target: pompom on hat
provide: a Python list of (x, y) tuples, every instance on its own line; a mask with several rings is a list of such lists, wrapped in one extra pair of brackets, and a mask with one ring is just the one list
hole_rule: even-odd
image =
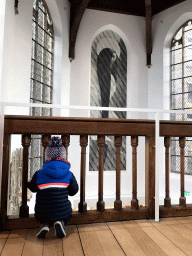
[(60, 157), (64, 159), (66, 159), (66, 152), (65, 148), (62, 144), (62, 142), (61, 138), (55, 136), (50, 139), (49, 144), (46, 149), (45, 152), (45, 161), (49, 160), (47, 159), (52, 159), (52, 160), (58, 157)]

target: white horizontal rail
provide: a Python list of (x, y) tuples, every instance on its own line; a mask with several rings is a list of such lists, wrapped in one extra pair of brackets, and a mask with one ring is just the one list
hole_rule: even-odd
[[(110, 111), (138, 112), (143, 113), (155, 113), (155, 149), (156, 147), (155, 154), (155, 207), (155, 221), (158, 222), (159, 220), (159, 131), (160, 113), (179, 114), (192, 114), (192, 112), (191, 111), (181, 110), (171, 110), (157, 109), (135, 108), (126, 108), (108, 107), (86, 106), (70, 105), (48, 104), (28, 103), (6, 102), (0, 102), (1, 110), (1, 115), (0, 119), (1, 131), (3, 135), (4, 115), (4, 108), (7, 107), (11, 106), (18, 107), (36, 107), (45, 108), (66, 109), (91, 110), (97, 110), (103, 111), (101, 110)], [(0, 136), (0, 174), (2, 177), (2, 166), (3, 146), (3, 136)]]
[(34, 107), (47, 108), (66, 109), (70, 109), (89, 110), (100, 110), (111, 111), (115, 111), (136, 112), (155, 113), (159, 112), (160, 113), (187, 114), (192, 114), (192, 109), (191, 111), (181, 110), (171, 110), (157, 109), (139, 108), (128, 108), (110, 107), (106, 107), (88, 106), (70, 105), (51, 104), (46, 104), (30, 103), (26, 103), (8, 102), (0, 102), (0, 105), (3, 107), (9, 106), (22, 107)]

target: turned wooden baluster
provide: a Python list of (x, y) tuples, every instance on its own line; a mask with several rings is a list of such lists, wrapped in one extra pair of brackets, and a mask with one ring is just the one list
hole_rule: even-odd
[(137, 149), (136, 149), (138, 145), (138, 136), (132, 136), (131, 138), (132, 154), (132, 193), (131, 208), (134, 209), (138, 209), (138, 205), (137, 192)]
[(99, 192), (98, 196), (97, 209), (99, 211), (104, 211), (105, 209), (105, 202), (103, 200), (103, 147), (105, 143), (105, 136), (103, 135), (99, 135), (98, 138), (99, 154), (99, 182), (98, 186)]
[(45, 161), (45, 152), (46, 148), (49, 144), (49, 141), (51, 137), (51, 135), (42, 135), (42, 145), (44, 149), (43, 160), (44, 163)]
[(184, 153), (185, 141), (185, 137), (179, 137), (180, 153), (180, 165), (181, 181), (181, 196), (179, 202), (180, 202), (180, 206), (184, 206), (185, 208), (186, 204), (186, 199), (184, 195)]
[(29, 148), (31, 140), (31, 135), (22, 135), (22, 139), (23, 153), (23, 163), (22, 180), (22, 205), (20, 207), (20, 212), (19, 216), (22, 217), (28, 217), (29, 215), (29, 208), (27, 204), (27, 190), (28, 172), (28, 160)]
[(170, 141), (170, 137), (165, 137), (164, 140), (165, 152), (166, 150), (165, 155), (165, 182), (166, 192), (165, 190), (166, 196), (164, 200), (164, 207), (171, 207), (171, 198), (169, 196), (169, 153)]
[(78, 207), (79, 205), (79, 212), (82, 213), (86, 213), (87, 211), (87, 203), (85, 201), (85, 180), (86, 162), (86, 148), (88, 141), (88, 136), (86, 135), (80, 135), (80, 139), (81, 153), (81, 170), (80, 187), (80, 201)]
[(116, 155), (116, 199), (114, 203), (114, 209), (117, 210), (121, 210), (122, 208), (122, 201), (120, 199), (120, 181), (121, 177), (120, 166), (120, 149), (122, 141), (122, 140), (121, 136), (115, 136)]
[(64, 146), (66, 150), (66, 160), (68, 160), (68, 148), (70, 144), (70, 135), (66, 135), (62, 136), (62, 141)]

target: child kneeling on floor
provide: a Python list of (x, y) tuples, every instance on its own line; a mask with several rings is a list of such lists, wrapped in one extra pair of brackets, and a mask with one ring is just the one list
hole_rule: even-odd
[(35, 218), (42, 224), (39, 231), (37, 232), (36, 236), (40, 238), (45, 238), (49, 230), (50, 226), (54, 225), (57, 237), (61, 238), (66, 237), (65, 226), (72, 216), (72, 212), (71, 203), (68, 199), (68, 195), (71, 196), (75, 195), (79, 189), (78, 184), (74, 175), (70, 170), (70, 163), (66, 159), (66, 150), (62, 144), (62, 140), (58, 137), (53, 136), (51, 139), (48, 146), (45, 151), (45, 162), (40, 170), (36, 171), (31, 180), (28, 184), (28, 188), (33, 192), (37, 192), (36, 196), (35, 213)]

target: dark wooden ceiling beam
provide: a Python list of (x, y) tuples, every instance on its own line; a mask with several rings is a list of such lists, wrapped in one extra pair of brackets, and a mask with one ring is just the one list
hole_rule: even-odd
[(90, 1), (91, 0), (76, 0), (72, 1), (69, 2), (71, 2), (70, 15), (70, 30), (69, 47), (69, 56), (71, 62), (74, 59), (75, 55), (75, 46), (78, 30), (84, 13), (86, 8), (88, 5)]
[(152, 15), (151, 0), (145, 0), (145, 6), (146, 22), (146, 43), (147, 59), (147, 67), (150, 68), (152, 64), (151, 63), (152, 46)]

